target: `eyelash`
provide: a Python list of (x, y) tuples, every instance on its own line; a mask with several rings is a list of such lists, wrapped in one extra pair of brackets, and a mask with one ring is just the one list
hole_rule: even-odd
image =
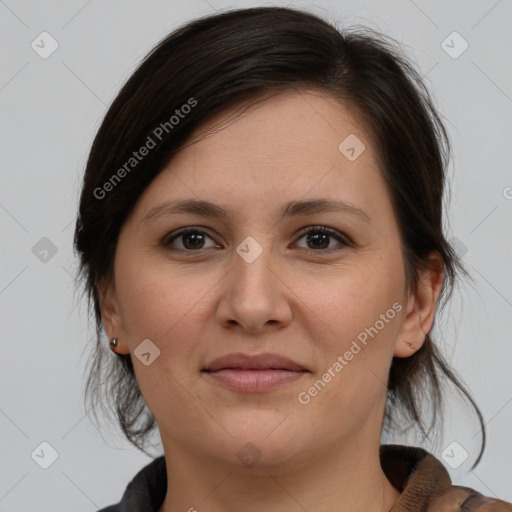
[[(300, 234), (299, 239), (300, 239), (309, 234), (322, 234), (334, 238), (341, 243), (341, 245), (327, 249), (318, 249), (320, 250), (300, 248), (299, 249), (303, 251), (318, 253), (329, 253), (341, 250), (342, 249), (347, 246), (351, 246), (351, 242), (338, 231), (324, 226), (311, 226)], [(176, 248), (171, 247), (172, 242), (181, 237), (192, 234), (203, 234), (211, 239), (213, 238), (204, 231), (198, 228), (184, 228), (175, 233), (167, 235), (162, 241), (162, 245), (168, 250), (182, 252), (190, 254), (199, 252), (203, 250), (202, 248), (195, 250)]]

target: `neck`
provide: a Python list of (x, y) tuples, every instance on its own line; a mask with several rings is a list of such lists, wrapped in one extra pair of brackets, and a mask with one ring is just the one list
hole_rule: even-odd
[(247, 512), (295, 512), (300, 509), (318, 512), (346, 511), (387, 512), (391, 510), (400, 494), (388, 481), (380, 466), (379, 445), (347, 443), (340, 449), (334, 451), (331, 447), (323, 453), (316, 452), (313, 457), (291, 460), (282, 466), (263, 465), (263, 459), (252, 468), (236, 467), (217, 461), (198, 460), (196, 455), (187, 455), (179, 450), (178, 446), (169, 446), (169, 450), (165, 450), (168, 486), (165, 500), (159, 512), (196, 511), (222, 512), (242, 509)]

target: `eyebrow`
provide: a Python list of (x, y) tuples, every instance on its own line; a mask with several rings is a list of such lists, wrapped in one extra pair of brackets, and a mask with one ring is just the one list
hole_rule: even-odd
[[(174, 214), (182, 213), (219, 219), (219, 220), (226, 221), (233, 216), (233, 212), (216, 204), (205, 200), (189, 199), (167, 201), (150, 209), (148, 213), (142, 218), (141, 223), (145, 223), (157, 218)], [(320, 213), (326, 213), (331, 212), (348, 214), (357, 217), (366, 222), (370, 223), (371, 219), (366, 212), (350, 203), (345, 201), (322, 198), (309, 200), (299, 201), (292, 201), (284, 205), (281, 209), (278, 215), (278, 220), (303, 216)]]

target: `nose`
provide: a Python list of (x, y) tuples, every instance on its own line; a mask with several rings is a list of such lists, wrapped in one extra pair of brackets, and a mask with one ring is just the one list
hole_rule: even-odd
[(217, 315), (218, 321), (221, 326), (232, 329), (236, 328), (253, 334), (270, 332), (281, 329), (290, 323), (292, 316), (291, 300), (293, 296), (283, 272), (283, 267), (272, 254), (272, 250), (267, 245), (255, 260), (249, 263), (236, 253), (233, 254), (233, 265), (223, 281), (222, 296), (218, 306)]

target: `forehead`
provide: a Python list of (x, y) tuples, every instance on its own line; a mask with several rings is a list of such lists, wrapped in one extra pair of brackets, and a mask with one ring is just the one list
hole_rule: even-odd
[(186, 197), (224, 203), (236, 203), (238, 207), (248, 209), (256, 204), (275, 208), (288, 200), (297, 200), (308, 196), (344, 199), (353, 203), (373, 203), (378, 206), (377, 195), (385, 193), (384, 184), (375, 158), (373, 145), (351, 108), (329, 95), (316, 91), (286, 91), (251, 106), (240, 114), (240, 104), (210, 119), (200, 127), (166, 167), (152, 182), (141, 198), (140, 214), (144, 215), (157, 202)]
[(184, 148), (202, 141), (199, 151), (209, 149), (208, 139), (215, 136), (214, 144), (218, 146), (222, 144), (234, 152), (239, 149), (246, 154), (250, 150), (269, 151), (281, 151), (284, 157), (291, 159), (296, 148), (304, 149), (304, 144), (309, 144), (309, 154), (313, 155), (338, 150), (338, 144), (351, 134), (356, 135), (368, 146), (370, 142), (368, 136), (355, 108), (350, 103), (343, 103), (326, 92), (313, 89), (283, 91), (267, 98), (239, 102), (209, 119), (191, 135)]

